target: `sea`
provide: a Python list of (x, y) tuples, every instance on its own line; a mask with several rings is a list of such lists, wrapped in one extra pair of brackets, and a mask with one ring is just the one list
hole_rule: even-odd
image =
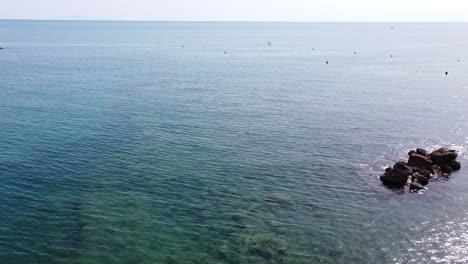
[[(0, 263), (9, 264), (212, 264), (388, 264), (457, 264), (468, 263), (468, 62), (468, 23), (301, 23), (58, 21), (0, 20), (0, 91)], [(394, 162), (407, 159), (408, 151), (418, 147), (429, 149), (448, 147), (458, 150), (463, 169), (447, 178), (432, 179), (426, 190), (417, 193), (384, 187), (378, 177)]]

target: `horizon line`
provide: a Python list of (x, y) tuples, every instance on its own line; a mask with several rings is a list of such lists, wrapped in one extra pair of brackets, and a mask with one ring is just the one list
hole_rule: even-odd
[(40, 19), (18, 18), (0, 18), (0, 21), (61, 21), (90, 22), (188, 22), (197, 23), (195, 22), (204, 23), (210, 22), (215, 23), (468, 23), (468, 21), (344, 21), (334, 20), (300, 21), (278, 20), (159, 20), (119, 19), (58, 19)]

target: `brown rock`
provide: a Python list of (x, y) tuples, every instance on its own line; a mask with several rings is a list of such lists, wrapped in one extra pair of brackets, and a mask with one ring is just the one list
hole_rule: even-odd
[(400, 162), (402, 161), (398, 162), (393, 166), (393, 169), (398, 171), (407, 176), (412, 174), (413, 172), (411, 168), (404, 162)]
[(421, 169), (428, 169), (432, 166), (432, 162), (430, 158), (429, 157), (418, 154), (412, 154), (409, 158), (407, 165), (414, 167), (417, 167)]
[(415, 181), (411, 182), (410, 186), (410, 190), (419, 190), (424, 189), (423, 185), (418, 182), (418, 180), (413, 180)]
[(416, 150), (416, 154), (422, 155), (424, 156), (428, 156), (428, 154), (427, 150), (421, 148), (417, 148)]
[(448, 174), (452, 173), (452, 170), (450, 166), (448, 165), (444, 165), (440, 166), (442, 172)]
[(451, 162), (457, 159), (458, 154), (455, 150), (451, 150), (447, 148), (441, 148), (434, 151), (430, 154), (430, 158), (434, 164), (436, 164), (442, 167), (443, 165), (447, 165)]
[(381, 177), (380, 175), (380, 180), (386, 185), (392, 186), (395, 187), (400, 187), (404, 186), (407, 182), (408, 178), (408, 175), (398, 170), (392, 169), (388, 169)]
[(437, 165), (433, 165), (432, 167), (431, 165), (431, 169), (433, 173), (433, 174), (437, 175), (439, 177), (444, 176), (442, 171), (440, 167)]
[(430, 177), (431, 171), (428, 169), (423, 169), (418, 171), (420, 175), (422, 175), (424, 177), (429, 179)]
[(432, 173), (439, 177), (443, 177), (454, 171), (460, 170), (461, 166), (460, 162), (456, 161), (458, 155), (457, 151), (446, 148), (441, 148), (434, 151), (429, 154), (427, 150), (420, 148), (408, 152), (409, 158), (407, 163), (402, 161), (395, 163), (393, 167), (386, 168), (384, 174), (380, 176), (381, 181), (386, 185), (393, 187), (404, 187), (408, 182), (408, 177), (411, 176), (411, 182), (409, 186), (411, 190), (423, 190), (425, 185), (429, 184)]
[(411, 167), (413, 171), (413, 173), (417, 172), (424, 176), (425, 177), (430, 178), (430, 176), (432, 172), (430, 169), (423, 169), (416, 167)]
[(412, 174), (412, 181), (417, 180), (420, 184), (425, 185), (427, 185), (429, 182), (429, 178), (424, 176), (418, 172)]
[(453, 161), (452, 161), (448, 164), (451, 168), (453, 171), (457, 171), (461, 169), (461, 163), (455, 160)]

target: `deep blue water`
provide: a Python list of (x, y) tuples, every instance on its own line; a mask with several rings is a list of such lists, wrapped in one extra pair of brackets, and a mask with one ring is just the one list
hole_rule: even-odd
[(468, 34), (468, 24), (222, 23), (11, 21), (0, 21), (0, 66), (0, 263), (90, 263), (417, 263), (468, 263), (468, 174), (465, 168), (448, 179), (433, 181), (421, 195), (383, 188), (378, 178), (386, 166), (404, 157), (410, 148), (447, 146), (459, 149), (463, 167), (468, 166)]

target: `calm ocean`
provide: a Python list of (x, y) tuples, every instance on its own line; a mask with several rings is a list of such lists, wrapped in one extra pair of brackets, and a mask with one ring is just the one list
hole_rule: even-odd
[[(0, 24), (0, 77), (0, 264), (52, 264), (59, 263), (102, 264), (214, 263), (249, 264), (430, 263), (455, 264), (468, 263), (468, 36), (468, 24), (264, 23), (5, 21)], [(431, 148), (446, 146), (459, 149), (463, 168), (448, 179), (431, 183), (423, 194), (405, 193), (383, 187), (378, 177), (386, 166), (406, 157), (408, 150), (417, 147)]]

